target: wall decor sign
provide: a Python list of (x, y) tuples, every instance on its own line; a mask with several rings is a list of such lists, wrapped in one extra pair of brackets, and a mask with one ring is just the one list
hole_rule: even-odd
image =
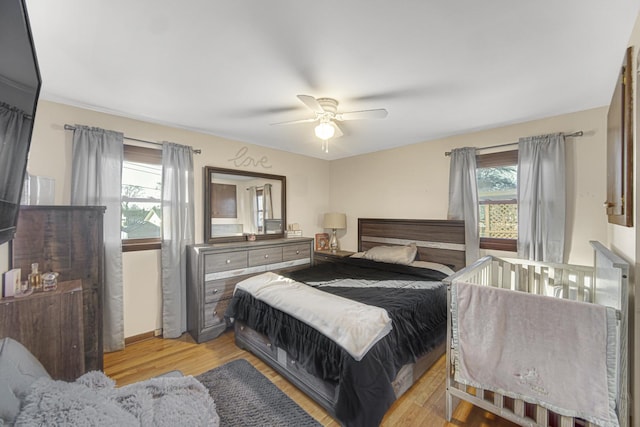
[(270, 164), (267, 156), (263, 156), (258, 159), (249, 155), (248, 154), (248, 147), (244, 146), (238, 150), (234, 157), (227, 160), (233, 163), (237, 167), (261, 167), (267, 169), (273, 168)]

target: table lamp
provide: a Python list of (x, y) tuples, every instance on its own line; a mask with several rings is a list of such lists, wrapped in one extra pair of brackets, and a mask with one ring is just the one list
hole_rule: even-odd
[(336, 229), (346, 229), (346, 215), (343, 213), (325, 213), (322, 227), (332, 229), (332, 233), (329, 245), (331, 252), (335, 253), (339, 248), (339, 246), (336, 234)]

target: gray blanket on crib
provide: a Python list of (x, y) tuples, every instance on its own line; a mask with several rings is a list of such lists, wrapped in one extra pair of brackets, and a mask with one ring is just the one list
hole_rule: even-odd
[(466, 283), (454, 283), (452, 287), (452, 340), (456, 381), (540, 405), (562, 415), (579, 417), (601, 426), (619, 426), (615, 410), (616, 328), (615, 310), (603, 306)]

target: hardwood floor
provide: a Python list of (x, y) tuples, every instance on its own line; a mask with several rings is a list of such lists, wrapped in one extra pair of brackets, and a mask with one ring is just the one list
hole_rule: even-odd
[[(198, 375), (232, 360), (243, 358), (247, 360), (310, 414), (325, 426), (336, 427), (340, 425), (322, 408), (282, 377), (252, 354), (237, 347), (234, 342), (233, 331), (228, 331), (218, 338), (199, 345), (186, 333), (179, 339), (153, 338), (127, 345), (125, 350), (104, 354), (104, 372), (121, 386), (152, 377), (169, 371), (178, 369), (186, 375)], [(476, 427), (485, 426), (510, 427), (516, 425), (464, 402), (457, 407), (451, 424), (445, 421), (445, 357), (443, 356), (422, 378), (389, 409), (381, 425), (386, 427), (395, 426), (469, 426)]]

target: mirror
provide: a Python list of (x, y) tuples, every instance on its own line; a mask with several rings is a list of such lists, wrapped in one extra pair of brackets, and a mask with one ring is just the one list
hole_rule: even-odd
[(246, 240), (248, 235), (255, 235), (257, 239), (280, 238), (284, 237), (284, 229), (286, 222), (286, 176), (250, 172), (206, 166), (204, 170), (204, 193), (205, 197), (204, 228), (205, 232), (204, 241), (208, 243)]
[(15, 234), (28, 156), (35, 113), (41, 85), (41, 79), (24, 0), (0, 0), (0, 210), (0, 244), (11, 240)]

